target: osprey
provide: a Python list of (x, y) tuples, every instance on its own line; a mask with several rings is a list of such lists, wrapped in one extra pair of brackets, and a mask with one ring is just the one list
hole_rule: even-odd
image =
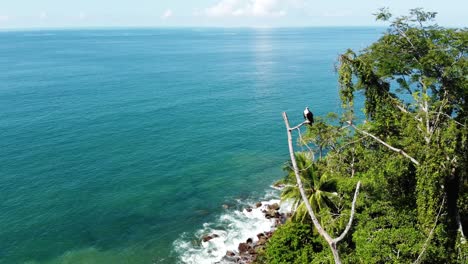
[(309, 107), (306, 107), (303, 113), (304, 118), (307, 122), (308, 120), (310, 127), (314, 122), (313, 114), (309, 109)]

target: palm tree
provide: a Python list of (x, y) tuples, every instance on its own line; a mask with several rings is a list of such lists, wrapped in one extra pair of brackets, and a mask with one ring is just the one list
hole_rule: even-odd
[[(336, 182), (334, 179), (330, 179), (325, 175), (319, 175), (314, 163), (313, 163), (311, 154), (304, 152), (296, 152), (295, 155), (297, 164), (299, 169), (302, 182), (310, 203), (315, 213), (319, 216), (320, 211), (324, 209), (336, 209), (335, 205), (338, 201), (339, 198), (336, 192)], [(293, 206), (296, 209), (293, 215), (293, 219), (303, 222), (307, 217), (308, 213), (304, 203), (302, 202), (299, 190), (296, 184), (296, 180), (294, 172), (290, 163), (288, 163), (282, 168), (287, 174), (285, 178), (279, 182), (285, 185), (285, 187), (282, 192), (281, 197), (282, 200), (286, 200), (293, 199)]]

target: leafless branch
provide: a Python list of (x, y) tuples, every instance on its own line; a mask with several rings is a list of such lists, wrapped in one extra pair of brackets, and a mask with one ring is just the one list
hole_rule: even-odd
[[(341, 147), (336, 150), (340, 151), (344, 148), (349, 145), (354, 144), (361, 141), (367, 137), (367, 135), (364, 136), (358, 139), (347, 143), (342, 146), (339, 146)], [(347, 127), (349, 127), (348, 125)]]
[(308, 149), (311, 154), (313, 162), (314, 160), (315, 162), (315, 154), (314, 152), (305, 141), (304, 139), (303, 141), (302, 135), (300, 129), (298, 129), (298, 135), (300, 139), (300, 142), (304, 145), (305, 145), (307, 149)]
[(441, 204), (437, 215), (435, 220), (434, 225), (429, 234), (426, 240), (418, 257), (415, 261), (414, 264), (418, 264), (421, 263), (422, 259), (423, 256), (427, 248), (428, 244), (437, 225), (438, 219), (441, 213), (445, 200), (445, 196), (444, 196)]
[(447, 105), (448, 101), (447, 99), (448, 91), (444, 89), (444, 99), (443, 99), (441, 104), (438, 110), (436, 119), (432, 128), (431, 129), (431, 133), (433, 133), (435, 129), (438, 125), (440, 121), (440, 117), (443, 112), (442, 112), (445, 106)]
[(414, 164), (419, 165), (421, 164), (415, 159), (402, 150), (392, 146), (380, 139), (376, 136), (370, 133), (363, 130), (358, 129), (352, 122), (348, 121), (348, 124), (352, 127), (358, 132), (365, 135), (369, 136), (376, 140), (378, 142), (385, 146), (391, 150), (401, 154), (411, 160)]
[[(412, 112), (408, 111), (405, 107), (400, 104), (399, 100), (395, 98), (391, 98), (395, 106), (396, 107), (401, 111), (406, 114), (412, 114)], [(422, 119), (417, 117), (418, 116), (413, 116), (416, 121), (422, 122)]]
[(306, 124), (310, 124), (311, 123), (307, 120), (294, 127), (290, 128), (287, 128), (291, 131), (297, 129), (298, 129), (302, 126)]
[[(463, 127), (465, 127), (467, 126), (459, 122), (454, 119), (453, 118), (453, 117), (447, 114), (442, 112), (438, 112), (437, 114), (443, 115), (447, 117), (454, 122), (459, 125)], [(437, 112), (433, 112), (431, 113), (435, 113)]]
[(288, 119), (287, 114), (283, 111), (283, 118), (285, 122), (288, 132), (288, 143), (290, 155), (291, 160), (295, 174), (297, 183), (304, 203), (312, 220), (318, 231), (328, 242), (332, 242), (332, 238), (328, 235), (319, 222), (316, 217), (309, 202), (308, 198), (303, 187), (302, 181), (300, 176), (299, 171), (294, 154), (294, 150), (293, 148), (291, 131), (297, 127), (303, 126), (304, 122), (294, 128), (290, 128)]
[(457, 223), (459, 227), (458, 228), (458, 232), (460, 233), (461, 239), (461, 243), (464, 244), (466, 243), (466, 238), (464, 234), (463, 227), (460, 217), (459, 212), (457, 212)]
[(355, 206), (358, 194), (359, 194), (360, 182), (360, 180), (357, 184), (354, 196), (352, 203), (351, 211), (349, 220), (347, 225), (345, 229), (340, 236), (334, 239), (333, 241), (336, 243), (340, 242), (347, 234), (349, 231), (351, 227), (353, 220), (355, 212)]
[(291, 161), (296, 178), (298, 188), (301, 194), (302, 199), (315, 227), (321, 236), (326, 240), (330, 247), (336, 264), (341, 264), (339, 253), (337, 247), (337, 243), (343, 239), (346, 235), (350, 229), (353, 220), (355, 209), (355, 205), (360, 186), (360, 182), (357, 183), (357, 185), (352, 204), (350, 219), (343, 233), (338, 238), (334, 239), (326, 232), (319, 222), (311, 206), (308, 198), (304, 189), (295, 157), (293, 145), (292, 140), (292, 135), (291, 131), (298, 128), (307, 122), (304, 122), (297, 126), (293, 128), (290, 127), (288, 118), (286, 113), (283, 111), (283, 118), (286, 126), (288, 138), (288, 144), (290, 155)]

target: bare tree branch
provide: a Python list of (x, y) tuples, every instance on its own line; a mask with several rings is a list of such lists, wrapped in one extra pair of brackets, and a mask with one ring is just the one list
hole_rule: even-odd
[(328, 243), (332, 243), (332, 239), (329, 235), (323, 228), (317, 219), (313, 211), (307, 196), (303, 187), (302, 181), (300, 176), (299, 171), (294, 154), (294, 150), (293, 148), (291, 131), (305, 124), (304, 122), (294, 128), (290, 128), (288, 119), (287, 114), (283, 111), (283, 118), (285, 122), (288, 132), (288, 143), (290, 155), (291, 160), (295, 174), (297, 183), (301, 196), (311, 218), (320, 235), (322, 235)]
[(350, 121), (348, 121), (348, 124), (352, 127), (358, 132), (360, 133), (371, 137), (377, 141), (391, 150), (401, 154), (406, 157), (410, 159), (414, 164), (419, 165), (421, 164), (415, 159), (409, 155), (404, 151), (400, 149), (394, 147), (385, 142), (374, 135), (367, 132), (359, 129)]
[[(404, 113), (409, 114), (413, 114), (412, 112), (408, 111), (405, 107), (401, 105), (398, 99), (391, 97), (389, 98), (391, 98), (393, 102), (395, 107), (396, 107), (401, 111)], [(419, 116), (419, 119), (417, 116), (413, 116), (416, 121), (422, 122), (422, 120)]]
[(310, 124), (311, 123), (307, 120), (294, 127), (290, 128), (287, 129), (291, 131), (292, 130), (298, 129), (302, 126), (306, 124)]
[(435, 220), (434, 225), (429, 234), (426, 240), (418, 257), (415, 261), (414, 264), (418, 264), (421, 263), (422, 259), (423, 256), (426, 250), (433, 233), (437, 225), (438, 219), (441, 213), (445, 201), (445, 197), (444, 195), (442, 202)]
[[(314, 151), (313, 151), (302, 137), (302, 135), (300, 129), (297, 129), (301, 144), (305, 145), (307, 149), (308, 149), (311, 154), (312, 158), (312, 161), (315, 161), (315, 155)], [(309, 168), (308, 166), (307, 170)], [(309, 123), (308, 121), (307, 123)]]
[(460, 233), (461, 239), (461, 243), (464, 244), (466, 243), (466, 238), (464, 234), (462, 222), (461, 221), (459, 212), (457, 212), (457, 223), (459, 227), (458, 228), (458, 232)]
[(283, 112), (283, 117), (287, 130), (288, 140), (288, 144), (290, 155), (291, 161), (296, 178), (298, 188), (301, 194), (302, 199), (311, 218), (314, 225), (319, 233), (326, 241), (330, 247), (336, 264), (341, 264), (339, 253), (337, 247), (337, 243), (343, 239), (351, 228), (352, 223), (355, 211), (355, 205), (358, 193), (359, 193), (360, 182), (357, 183), (357, 185), (352, 204), (350, 219), (344, 231), (338, 238), (334, 239), (326, 232), (319, 222), (311, 206), (303, 186), (296, 160), (295, 158), (291, 131), (300, 127), (309, 122), (304, 122), (295, 127), (291, 128), (289, 122), (286, 112)]
[(443, 99), (441, 104), (438, 110), (436, 119), (431, 129), (431, 138), (434, 131), (439, 124), (440, 120), (440, 117), (444, 108), (447, 104), (448, 103), (447, 96), (448, 93), (447, 90), (444, 89), (444, 99)]
[[(366, 135), (358, 139), (347, 143), (341, 146), (337, 149), (337, 151), (341, 151), (343, 149), (347, 146), (353, 144), (354, 144), (361, 141), (367, 137)], [(345, 126), (348, 127), (350, 126)]]
[(433, 112), (431, 113), (435, 113), (443, 115), (447, 117), (454, 122), (459, 125), (463, 127), (465, 127), (467, 126), (459, 122), (454, 119), (449, 115), (445, 113), (441, 112), (437, 113), (438, 112)]
[(353, 200), (352, 204), (350, 217), (347, 225), (345, 229), (341, 235), (337, 238), (336, 237), (333, 241), (336, 243), (340, 242), (346, 235), (349, 231), (351, 227), (353, 220), (355, 212), (355, 206), (358, 194), (359, 194), (360, 182), (360, 180), (357, 184)]

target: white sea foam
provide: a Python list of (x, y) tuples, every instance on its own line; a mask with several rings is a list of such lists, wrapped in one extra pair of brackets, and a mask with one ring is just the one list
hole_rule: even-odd
[[(251, 207), (253, 211), (249, 212), (245, 209), (241, 210), (231, 210), (226, 212), (219, 216), (217, 220), (211, 223), (205, 223), (201, 229), (196, 232), (194, 237), (188, 234), (184, 234), (174, 242), (174, 248), (175, 252), (179, 257), (179, 263), (196, 264), (230, 263), (227, 259), (223, 259), (227, 251), (237, 252), (238, 244), (251, 238), (255, 244), (258, 239), (256, 234), (271, 231), (275, 228), (275, 219), (266, 219), (262, 211), (266, 209), (268, 205), (281, 202), (278, 198), (278, 191), (274, 190), (268, 190), (262, 202), (262, 206), (255, 209), (255, 202), (251, 201), (236, 201), (245, 208)], [(280, 203), (280, 213), (286, 213), (291, 211), (291, 203)], [(219, 235), (207, 242), (199, 242), (204, 235)], [(196, 239), (191, 241), (190, 237)]]

